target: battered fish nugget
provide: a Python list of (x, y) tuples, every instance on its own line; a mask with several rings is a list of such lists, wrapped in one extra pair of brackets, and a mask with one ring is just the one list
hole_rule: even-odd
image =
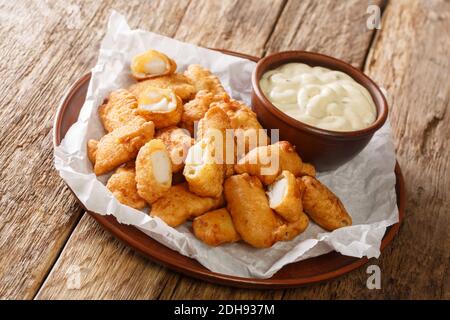
[(138, 107), (135, 111), (136, 115), (142, 116), (145, 120), (154, 122), (156, 128), (162, 128), (176, 125), (180, 122), (183, 109), (181, 99), (170, 89), (163, 89), (155, 87), (148, 87), (142, 91), (138, 98)]
[(117, 169), (116, 171), (109, 179), (106, 186), (113, 194), (118, 201), (123, 204), (132, 207), (136, 209), (143, 209), (147, 205), (144, 199), (140, 197), (137, 191), (135, 175), (135, 162), (130, 162), (124, 166)]
[(230, 177), (234, 172), (235, 154), (235, 143), (233, 135), (233, 131), (227, 114), (221, 109), (215, 106), (213, 106), (206, 112), (204, 117), (198, 122), (197, 138), (198, 140), (208, 138), (212, 138), (214, 141), (216, 153), (216, 158), (224, 165), (225, 177)]
[(189, 65), (187, 69), (184, 73), (187, 77), (191, 79), (194, 85), (197, 92), (202, 90), (206, 90), (214, 95), (221, 95), (226, 93), (218, 77), (213, 74), (207, 69), (197, 64), (192, 64), (194, 65)]
[(217, 246), (222, 244), (235, 242), (240, 240), (240, 237), (235, 228), (230, 215), (226, 208), (220, 209), (208, 212), (194, 219), (192, 226), (193, 226), (194, 235), (203, 242), (211, 246)]
[(154, 124), (151, 122), (146, 122), (142, 119), (136, 119), (128, 124), (116, 129), (102, 137), (98, 144), (95, 159), (94, 171), (96, 175), (102, 175), (135, 158), (139, 150), (142, 146), (153, 138), (154, 132)]
[(300, 173), (299, 172), (298, 176), (302, 176), (307, 175), (313, 177), (317, 176), (316, 175), (316, 171), (315, 168), (312, 164), (307, 163), (303, 163)]
[(183, 112), (181, 122), (181, 127), (182, 127), (190, 131), (191, 135), (194, 135), (194, 128), (195, 122), (200, 120), (208, 110), (210, 105), (213, 101), (213, 94), (205, 90), (203, 90), (198, 92), (195, 96), (195, 98), (183, 105)]
[[(275, 236), (278, 241), (289, 241), (291, 240), (301, 233), (305, 231), (309, 224), (309, 219), (307, 215), (303, 211), (302, 198), (304, 190), (304, 185), (300, 178), (296, 178), (296, 183), (294, 187), (296, 186), (298, 191), (298, 195), (300, 198), (300, 204), (301, 208), (298, 212), (297, 219), (293, 221), (289, 221), (284, 218), (283, 215), (278, 212), (277, 218), (280, 225), (275, 232)], [(290, 172), (291, 178), (293, 175)], [(288, 172), (287, 170), (282, 172)]]
[(110, 93), (109, 97), (107, 100), (107, 102), (100, 106), (98, 110), (99, 116), (106, 131), (110, 132), (128, 123), (129, 122), (141, 117), (135, 114), (135, 111), (138, 105), (137, 99), (132, 93), (125, 89), (120, 89)]
[(153, 139), (147, 143), (140, 149), (136, 159), (136, 178), (138, 194), (149, 203), (153, 203), (167, 193), (171, 186), (172, 182), (172, 177), (171, 162), (166, 148), (162, 140), (158, 139)]
[(167, 75), (145, 80), (132, 85), (127, 89), (136, 96), (138, 96), (145, 90), (149, 87), (156, 87), (164, 89), (172, 89), (178, 97), (180, 97), (183, 101), (187, 101), (193, 98), (196, 92), (195, 88), (191, 80), (182, 74), (176, 73)]
[(224, 141), (225, 135), (227, 129), (232, 129), (230, 121), (226, 113), (221, 109), (217, 107), (211, 107), (205, 114), (203, 118), (199, 121), (197, 131), (197, 141), (198, 141), (206, 137), (217, 136), (215, 137), (220, 138), (218, 134), (222, 135), (220, 141)]
[(183, 169), (185, 160), (190, 147), (194, 144), (194, 140), (186, 129), (179, 128), (175, 126), (172, 126), (159, 130), (156, 135), (155, 138), (161, 139), (164, 143), (169, 153), (173, 173), (178, 172)]
[(89, 139), (87, 145), (87, 154), (89, 159), (94, 166), (95, 162), (95, 161), (98, 144), (99, 141), (93, 139)]
[(210, 139), (204, 139), (194, 144), (189, 150), (185, 163), (183, 174), (188, 182), (190, 191), (200, 196), (207, 197), (219, 197), (221, 194), (223, 189), (224, 169), (224, 165), (216, 160), (215, 155), (215, 146)]
[(280, 175), (275, 182), (268, 186), (267, 194), (269, 199), (269, 205), (273, 210), (287, 221), (292, 222), (297, 221), (304, 214), (303, 209), (300, 190), (295, 177), (291, 172), (284, 170)]
[(270, 140), (266, 132), (258, 121), (255, 113), (246, 105), (243, 102), (232, 99), (225, 98), (222, 102), (213, 103), (210, 107), (217, 106), (226, 112), (230, 120), (231, 125), (235, 132), (237, 147), (237, 157), (240, 158), (256, 147), (268, 145)]
[(203, 118), (205, 114), (208, 110), (211, 104), (211, 103), (221, 101), (226, 97), (226, 94), (220, 95), (214, 95), (213, 93), (206, 90), (201, 90), (196, 94), (194, 99), (184, 104), (183, 108), (183, 112), (181, 122), (181, 126), (186, 129), (189, 130), (192, 135), (194, 134), (194, 126), (195, 122)]
[(230, 176), (225, 182), (224, 187), (224, 192), (227, 203), (227, 207), (231, 215), (235, 228), (245, 242), (257, 248), (266, 248), (272, 246), (277, 240), (276, 230), (279, 226), (279, 222), (269, 205), (266, 195), (260, 180), (256, 177), (252, 177), (247, 174)]
[(300, 178), (304, 185), (305, 189), (302, 197), (303, 205), (305, 211), (313, 221), (326, 230), (331, 231), (343, 227), (348, 226), (352, 224), (352, 220), (350, 216), (347, 212), (344, 206), (336, 195), (331, 192), (326, 186), (319, 182), (316, 178), (308, 176), (304, 176)]
[(159, 76), (168, 75), (174, 73), (177, 67), (176, 62), (170, 58), (166, 55), (158, 51), (154, 50), (149, 50), (145, 52), (137, 55), (133, 58), (130, 66), (132, 75), (136, 80), (143, 80)]
[(295, 176), (300, 175), (304, 167), (303, 162), (301, 158), (295, 150), (295, 146), (287, 141), (281, 141), (274, 144), (279, 146), (280, 160), (280, 164), (281, 170), (286, 170), (290, 172)]
[(275, 232), (276, 241), (290, 241), (298, 235), (305, 231), (309, 224), (309, 218), (303, 211), (300, 215), (298, 220), (291, 222), (285, 220), (281, 217), (277, 216), (278, 221), (280, 225)]
[(249, 152), (242, 158), (238, 162), (234, 167), (236, 173), (247, 173), (251, 175), (258, 176), (264, 184), (268, 185), (274, 182), (283, 169), (289, 171), (296, 176), (301, 172), (303, 165), (302, 160), (296, 152), (295, 147), (286, 141), (281, 141), (274, 144), (266, 146), (261, 146), (254, 149)]
[(201, 197), (189, 191), (186, 183), (182, 183), (171, 187), (165, 195), (152, 204), (152, 207), (150, 213), (152, 217), (158, 217), (167, 223), (169, 226), (174, 227), (179, 226), (189, 219), (202, 215), (204, 213), (223, 206), (224, 202), (223, 195), (217, 198), (205, 197)]

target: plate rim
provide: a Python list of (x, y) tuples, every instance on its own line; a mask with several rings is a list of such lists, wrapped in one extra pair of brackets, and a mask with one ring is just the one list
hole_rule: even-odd
[[(171, 269), (194, 278), (217, 284), (243, 288), (270, 289), (279, 289), (297, 287), (308, 285), (333, 279), (346, 274), (366, 264), (370, 260), (366, 257), (360, 258), (356, 258), (351, 262), (332, 271), (302, 278), (297, 277), (282, 279), (274, 279), (276, 273), (270, 278), (263, 279), (259, 278), (247, 278), (234, 276), (212, 272), (197, 261), (168, 248), (150, 237), (135, 227), (127, 225), (121, 224), (111, 215), (103, 215), (90, 211), (85, 207), (67, 184), (66, 185), (87, 213), (88, 213), (100, 224), (117, 238), (128, 246), (139, 252), (147, 258), (155, 262), (166, 266)], [(384, 251), (388, 244), (392, 242), (399, 229), (404, 217), (404, 212), (406, 200), (405, 184), (403, 175), (400, 166), (396, 160), (395, 168), (397, 205), (399, 213), (399, 221), (395, 224), (388, 227), (382, 239), (380, 251)], [(90, 80), (91, 72), (85, 74), (74, 82), (67, 90), (57, 108), (53, 126), (53, 144), (54, 148), (60, 144), (61, 140), (61, 125), (63, 117), (69, 103), (80, 87)], [(170, 256), (165, 256), (157, 251), (151, 252), (129, 232), (129, 228), (135, 229), (144, 236), (154, 242), (158, 245), (174, 252), (176, 256), (192, 260), (199, 265), (195, 268), (177, 263), (177, 261)], [(225, 49), (211, 49), (230, 55), (239, 57), (256, 62), (260, 59), (254, 56)], [(313, 259), (337, 253), (334, 251), (317, 257), (309, 258)], [(299, 265), (302, 261), (292, 263)], [(343, 257), (348, 257), (338, 253), (337, 254)]]

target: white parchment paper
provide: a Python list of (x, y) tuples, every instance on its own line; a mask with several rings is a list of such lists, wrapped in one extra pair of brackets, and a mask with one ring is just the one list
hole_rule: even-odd
[(329, 232), (312, 223), (304, 233), (289, 242), (279, 242), (269, 249), (255, 249), (243, 243), (223, 245), (216, 248), (207, 246), (194, 237), (189, 222), (175, 229), (168, 226), (160, 219), (151, 217), (145, 212), (120, 204), (105, 187), (107, 176), (97, 178), (87, 157), (86, 143), (88, 139), (102, 137), (104, 131), (97, 114), (97, 108), (110, 91), (130, 85), (129, 64), (133, 56), (150, 48), (162, 51), (174, 59), (178, 65), (178, 71), (183, 71), (188, 64), (197, 63), (203, 65), (219, 76), (227, 91), (235, 98), (250, 102), (251, 74), (256, 63), (182, 42), (146, 31), (130, 29), (124, 17), (113, 11), (108, 23), (107, 33), (102, 42), (97, 63), (93, 69), (86, 100), (81, 110), (78, 121), (70, 128), (61, 144), (55, 150), (55, 165), (61, 176), (88, 209), (103, 215), (112, 214), (122, 223), (134, 225), (149, 236), (172, 249), (197, 260), (203, 265), (214, 272), (243, 277), (268, 278), (287, 264), (323, 254), (335, 250), (345, 255), (357, 257), (378, 257), (380, 253), (380, 244), (387, 227), (399, 221), (396, 203), (394, 166), (395, 156), (390, 127), (388, 123), (376, 133), (367, 147), (351, 161), (334, 171), (319, 174), (318, 178), (339, 196), (352, 217), (354, 225)]

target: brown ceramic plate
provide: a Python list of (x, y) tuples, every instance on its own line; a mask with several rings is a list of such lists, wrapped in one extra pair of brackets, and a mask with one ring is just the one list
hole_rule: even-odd
[[(347, 273), (363, 265), (369, 261), (366, 257), (361, 259), (342, 255), (336, 252), (332, 252), (324, 255), (287, 265), (277, 272), (271, 279), (257, 279), (237, 277), (211, 272), (196, 261), (168, 248), (149, 237), (134, 227), (120, 224), (113, 216), (104, 216), (88, 211), (101, 225), (121, 240), (150, 259), (182, 273), (203, 280), (220, 284), (249, 288), (283, 288), (294, 287), (318, 282), (334, 278)], [(59, 145), (71, 125), (77, 120), (79, 112), (84, 102), (91, 74), (86, 74), (72, 85), (57, 111), (54, 126), (54, 146)], [(395, 168), (397, 201), (400, 222), (388, 228), (381, 245), (381, 251), (391, 242), (398, 231), (404, 217), (405, 195), (404, 181), (398, 162)], [(219, 50), (224, 53), (248, 59), (257, 62), (258, 58), (225, 50)]]

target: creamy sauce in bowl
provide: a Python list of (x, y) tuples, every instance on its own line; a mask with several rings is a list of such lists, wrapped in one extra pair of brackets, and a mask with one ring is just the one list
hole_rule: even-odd
[(260, 87), (268, 99), (280, 110), (291, 117), (309, 125), (319, 128), (334, 131), (355, 131), (369, 127), (376, 120), (377, 112), (375, 104), (368, 90), (358, 83), (348, 75), (342, 72), (320, 67), (314, 67), (301, 63), (288, 63), (264, 73), (260, 81)]

